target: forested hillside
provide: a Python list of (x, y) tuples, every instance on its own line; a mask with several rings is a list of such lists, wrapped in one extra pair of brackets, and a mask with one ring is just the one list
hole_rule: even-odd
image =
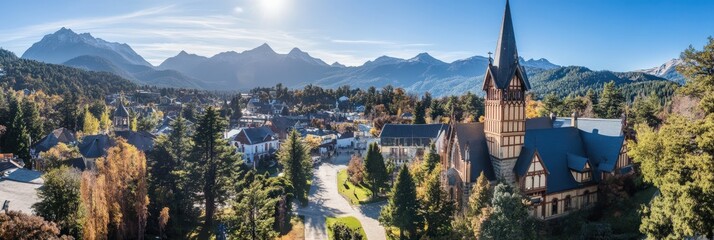
[(76, 68), (61, 65), (41, 63), (37, 61), (18, 58), (14, 53), (0, 48), (0, 67), (4, 72), (4, 76), (0, 76), (0, 84), (18, 90), (22, 89), (41, 90), (48, 94), (59, 95), (69, 92), (78, 94), (90, 98), (100, 98), (108, 94), (122, 91), (126, 92), (135, 90), (139, 87), (130, 81), (110, 73), (87, 71)]

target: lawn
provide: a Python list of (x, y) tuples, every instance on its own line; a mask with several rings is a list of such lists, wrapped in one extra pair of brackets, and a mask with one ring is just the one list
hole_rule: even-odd
[(366, 186), (360, 185), (355, 185), (348, 180), (348, 174), (346, 169), (342, 169), (344, 170), (339, 171), (337, 177), (338, 190), (341, 195), (349, 200), (352, 205), (356, 205), (368, 203), (373, 202), (380, 200), (380, 198), (372, 199), (371, 196), (371, 191)]
[(330, 229), (330, 226), (336, 223), (341, 223), (352, 229), (359, 229), (359, 230), (363, 237), (364, 235), (364, 239), (367, 239), (366, 234), (359, 220), (354, 217), (350, 216), (346, 217), (342, 217), (338, 218), (331, 217), (327, 217), (326, 221), (326, 225), (328, 234), (328, 239), (332, 239), (332, 233)]

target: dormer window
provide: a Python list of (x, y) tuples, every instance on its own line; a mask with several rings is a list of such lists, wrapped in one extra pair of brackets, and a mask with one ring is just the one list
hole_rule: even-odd
[(526, 174), (524, 178), (524, 182), (523, 184), (526, 191), (537, 191), (544, 190), (546, 187), (547, 173), (545, 168), (540, 158), (539, 154), (534, 154), (533, 158)]
[(584, 183), (588, 182), (592, 180), (592, 172), (591, 167), (587, 158), (580, 156), (572, 154), (567, 155), (568, 166), (574, 180), (580, 183)]

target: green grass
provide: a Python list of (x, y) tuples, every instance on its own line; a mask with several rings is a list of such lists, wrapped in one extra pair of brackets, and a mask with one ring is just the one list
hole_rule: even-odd
[(361, 185), (355, 185), (348, 180), (348, 174), (346, 169), (342, 169), (344, 170), (339, 171), (337, 177), (338, 190), (340, 194), (349, 200), (352, 205), (356, 205), (368, 203), (377, 201), (382, 200), (379, 198), (371, 199), (372, 194), (368, 187)]
[(364, 235), (364, 239), (367, 239), (366, 234), (359, 220), (354, 217), (350, 216), (346, 217), (342, 217), (338, 218), (332, 217), (327, 217), (326, 222), (326, 226), (328, 234), (328, 239), (332, 239), (332, 232), (330, 226), (331, 226), (336, 223), (341, 223), (352, 229), (359, 229), (359, 230), (363, 237)]

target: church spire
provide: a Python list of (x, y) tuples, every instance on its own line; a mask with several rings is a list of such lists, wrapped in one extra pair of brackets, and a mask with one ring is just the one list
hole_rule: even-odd
[(517, 51), (514, 31), (511, 14), (509, 1), (507, 0), (502, 24), (495, 54), (495, 58), (491, 67), (491, 73), (495, 76), (492, 76), (496, 83), (498, 88), (503, 89), (508, 85), (515, 74), (521, 75), (522, 78), (525, 83), (527, 88), (531, 88), (519, 63), (519, 57)]

